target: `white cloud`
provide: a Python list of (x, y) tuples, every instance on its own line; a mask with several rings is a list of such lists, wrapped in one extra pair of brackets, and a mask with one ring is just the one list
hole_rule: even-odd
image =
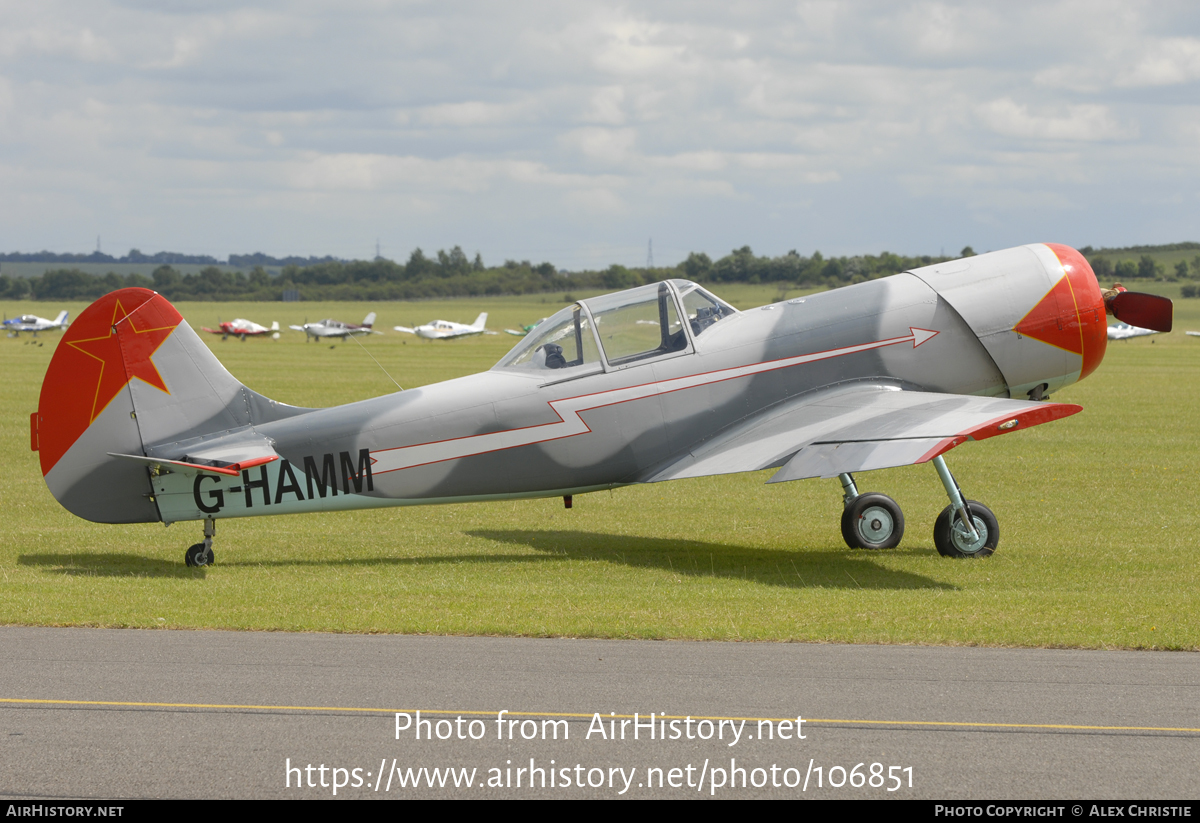
[(567, 204), (579, 210), (589, 214), (599, 214), (616, 215), (622, 213), (626, 207), (625, 201), (615, 192), (607, 188), (586, 188), (572, 191), (566, 194), (564, 199)]
[(529, 105), (520, 103), (508, 104), (497, 104), (480, 101), (467, 101), (469, 102), (439, 104), (419, 110), (418, 115), (420, 122), (433, 126), (470, 127), (510, 122), (524, 116), (529, 110)]
[[(0, 36), (0, 176), (7, 184), (0, 248), (51, 246), (65, 217), (92, 216), (80, 236), (121, 233), (98, 224), (118, 221), (141, 249), (218, 242), (217, 255), (254, 246), (345, 253), (403, 223), (392, 245), (477, 244), (488, 258), (487, 244), (597, 248), (599, 225), (615, 249), (663, 224), (678, 228), (670, 247), (722, 250), (750, 243), (756, 250), (909, 248), (917, 251), (987, 211), (990, 236), (962, 238), (977, 248), (1027, 240), (1024, 229), (1056, 224), (1057, 200), (1026, 201), (1031, 181), (1051, 176), (1073, 203), (1090, 202), (1087, 243), (1140, 230), (1096, 190), (1137, 179), (1139, 186), (1200, 189), (1194, 111), (1180, 87), (1200, 79), (1200, 11), (1183, 4), (1069, 0), (1039, 4), (905, 2), (860, 4), (825, 1), (740, 6), (649, 4), (633, 7), (597, 0), (568, 5), (374, 3), (274, 6), (45, 0), (11, 7)], [(1144, 226), (1196, 226), (1195, 215), (1178, 208), (1166, 217), (1147, 211)]]
[(596, 90), (591, 96), (590, 104), (582, 119), (587, 122), (599, 123), (609, 125), (622, 125), (625, 121), (625, 114), (623, 107), (625, 92), (622, 86), (606, 86)]
[(1117, 123), (1107, 106), (1090, 104), (1066, 106), (1063, 114), (1031, 114), (1027, 105), (1017, 103), (1010, 98), (1003, 98), (980, 105), (976, 112), (985, 126), (998, 134), (1010, 137), (1037, 139), (1089, 141), (1133, 139), (1138, 135), (1137, 123)]
[(35, 28), (6, 28), (0, 31), (0, 57), (8, 59), (21, 59), (32, 55), (69, 58), (86, 62), (102, 62), (115, 60), (119, 52), (107, 39), (98, 35), (89, 27), (64, 29), (48, 21), (46, 25)]
[(631, 156), (637, 137), (636, 131), (630, 128), (612, 129), (591, 127), (573, 130), (563, 135), (564, 144), (573, 147), (590, 160), (608, 164), (619, 164)]
[(1125, 87), (1163, 86), (1190, 82), (1200, 79), (1200, 38), (1170, 38), (1154, 43), (1153, 51), (1144, 55), (1135, 65), (1117, 78), (1117, 85)]

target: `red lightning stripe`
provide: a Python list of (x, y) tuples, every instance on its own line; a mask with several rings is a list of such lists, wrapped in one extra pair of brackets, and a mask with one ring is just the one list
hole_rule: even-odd
[(579, 414), (585, 411), (781, 369), (909, 342), (916, 348), (936, 335), (938, 331), (910, 328), (910, 335), (738, 367), (551, 401), (547, 403), (558, 417), (558, 421), (534, 426), (381, 450), (371, 451), (377, 462), (372, 472), (378, 474), (585, 434), (591, 431)]

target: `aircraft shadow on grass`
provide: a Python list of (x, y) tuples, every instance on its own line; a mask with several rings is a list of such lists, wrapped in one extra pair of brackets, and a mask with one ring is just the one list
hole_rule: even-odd
[(18, 565), (44, 567), (45, 571), (70, 576), (201, 579), (205, 577), (204, 567), (181, 567), (178, 563), (129, 553), (82, 554), (74, 553), (19, 554), (17, 561)]
[[(845, 550), (818, 552), (794, 552), (733, 546), (718, 543), (571, 531), (499, 530), (477, 530), (466, 533), (470, 536), (528, 547), (553, 557), (619, 563), (634, 568), (656, 569), (690, 577), (712, 577), (744, 580), (761, 584), (797, 588), (898, 589), (957, 589), (952, 585), (913, 573), (889, 569), (877, 563), (869, 553), (863, 551), (847, 554)], [(914, 550), (906, 553), (932, 554), (932, 550)]]
[[(542, 554), (528, 555), (470, 553), (411, 557), (330, 558), (321, 560), (220, 560), (222, 567), (369, 566), (415, 566), (471, 563), (504, 564), (537, 564), (562, 559), (612, 562), (635, 568), (654, 569), (684, 576), (734, 579), (781, 587), (880, 590), (938, 589), (955, 590), (955, 586), (922, 575), (885, 568), (864, 550), (848, 554), (844, 550), (794, 552), (731, 546), (727, 544), (574, 531), (482, 530), (467, 532), (468, 536), (532, 549)], [(20, 554), (18, 565), (44, 567), (47, 572), (70, 576), (204, 579), (205, 567), (182, 567), (170, 561), (125, 553), (84, 554), (72, 553)], [(931, 554), (933, 550), (913, 549), (904, 554)]]

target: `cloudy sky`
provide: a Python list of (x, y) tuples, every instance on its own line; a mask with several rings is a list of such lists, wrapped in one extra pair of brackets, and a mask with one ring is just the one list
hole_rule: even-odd
[(105, 251), (304, 254), (371, 257), (377, 240), (387, 258), (458, 245), (491, 263), (526, 258), (571, 267), (644, 263), (650, 238), (658, 265), (675, 263), (693, 249), (717, 256), (748, 243), (757, 253), (932, 253), (992, 249), (1042, 240), (1108, 246), (1200, 239), (1200, 6), (1194, 2), (677, 2), (296, 2), (278, 3), (0, 0), (0, 251), (91, 251), (99, 235)]

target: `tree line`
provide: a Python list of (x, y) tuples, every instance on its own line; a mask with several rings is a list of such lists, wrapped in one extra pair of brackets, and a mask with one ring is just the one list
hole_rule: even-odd
[[(818, 251), (809, 256), (793, 251), (775, 257), (755, 255), (748, 245), (714, 261), (707, 254), (694, 252), (674, 267), (627, 267), (615, 264), (603, 270), (563, 271), (551, 264), (509, 260), (498, 266), (487, 267), (478, 253), (471, 259), (458, 246), (429, 257), (418, 247), (404, 264), (385, 259), (345, 261), (328, 258), (302, 265), (293, 261), (274, 276), (259, 265), (248, 271), (223, 269), (213, 265), (191, 274), (182, 274), (168, 263), (161, 264), (149, 277), (137, 273), (93, 275), (71, 268), (53, 269), (28, 279), (0, 274), (0, 299), (93, 300), (109, 292), (132, 285), (154, 289), (173, 301), (279, 301), (286, 291), (295, 291), (302, 300), (396, 300), (525, 294), (575, 290), (615, 290), (677, 277), (713, 285), (725, 283), (772, 283), (803, 288), (831, 288), (878, 278), (953, 258), (936, 256), (905, 256), (889, 252), (827, 258)], [(1136, 261), (1110, 262), (1105, 250), (1081, 249), (1102, 281), (1109, 279), (1178, 279), (1200, 273), (1200, 255), (1191, 263), (1179, 261), (1171, 275), (1147, 253)], [(959, 253), (960, 258), (975, 255), (969, 245)]]
[[(1109, 279), (1120, 281), (1138, 279), (1162, 280), (1172, 282), (1200, 276), (1200, 254), (1196, 255), (1190, 263), (1186, 259), (1180, 260), (1170, 268), (1150, 255), (1144, 253), (1135, 261), (1131, 259), (1119, 260), (1114, 263), (1110, 256), (1100, 256), (1117, 254), (1128, 251), (1144, 251), (1148, 247), (1134, 247), (1130, 249), (1107, 250), (1107, 249), (1095, 250), (1085, 246), (1081, 251), (1088, 260), (1098, 278), (1102, 281)], [(1193, 248), (1200, 248), (1200, 244), (1192, 243), (1181, 243), (1163, 247), (1152, 247), (1152, 250), (1171, 251), (1189, 250)]]

